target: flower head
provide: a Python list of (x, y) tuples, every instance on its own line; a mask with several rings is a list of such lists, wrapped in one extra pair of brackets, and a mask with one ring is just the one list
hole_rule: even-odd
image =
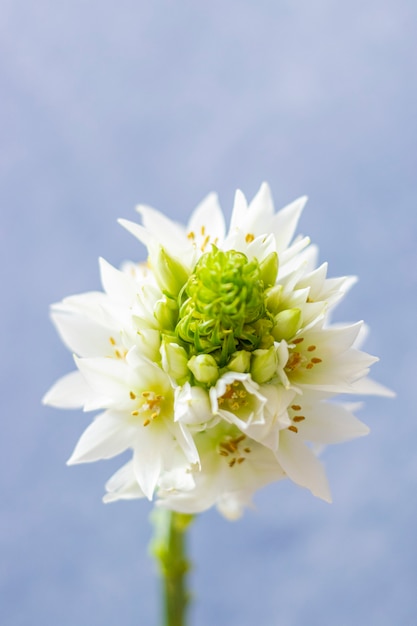
[(156, 496), (158, 505), (189, 513), (200, 512), (216, 504), (227, 517), (236, 518), (258, 488), (270, 482), (287, 477), (326, 501), (332, 499), (324, 470), (314, 451), (316, 445), (335, 443), (366, 434), (369, 429), (352, 414), (358, 405), (335, 404), (335, 394), (391, 393), (366, 377), (375, 358), (360, 350), (363, 324), (343, 326), (329, 324), (329, 313), (354, 282), (352, 277), (327, 279), (327, 264), (316, 267), (316, 250), (306, 237), (293, 238), (305, 198), (300, 199), (275, 214), (269, 188), (265, 183), (249, 205), (241, 192), (237, 191), (229, 231), (214, 193), (198, 206), (185, 229), (152, 208), (139, 206), (143, 224), (120, 222), (148, 248), (148, 263), (126, 263), (120, 271), (101, 260), (102, 292), (73, 296), (54, 306), (51, 315), (64, 342), (75, 354), (76, 371), (60, 379), (43, 398), (47, 404), (70, 408), (81, 406), (87, 411), (102, 410), (82, 435), (69, 461), (75, 463), (110, 458), (130, 448), (133, 458), (107, 483), (105, 501)]

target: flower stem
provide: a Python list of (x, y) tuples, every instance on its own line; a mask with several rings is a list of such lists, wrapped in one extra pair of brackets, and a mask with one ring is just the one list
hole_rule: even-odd
[(186, 626), (186, 610), (189, 603), (190, 595), (187, 589), (186, 577), (191, 565), (186, 556), (186, 532), (194, 516), (170, 511), (161, 508), (153, 510), (152, 521), (154, 525), (154, 535), (151, 545), (151, 551), (158, 564), (162, 586), (163, 600), (163, 626)]

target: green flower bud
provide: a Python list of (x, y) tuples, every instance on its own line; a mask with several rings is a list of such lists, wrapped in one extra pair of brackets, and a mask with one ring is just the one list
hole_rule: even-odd
[(179, 260), (169, 255), (167, 251), (161, 246), (160, 246), (156, 255), (150, 259), (153, 272), (158, 285), (162, 291), (166, 292), (173, 297), (177, 297), (180, 291), (188, 279), (188, 273)]
[(179, 385), (183, 385), (189, 377), (189, 372), (187, 364), (188, 358), (187, 354), (183, 347), (173, 342), (171, 338), (167, 336), (163, 336), (161, 347), (162, 365), (163, 369), (167, 372), (170, 377), (176, 381)]
[(275, 347), (273, 346), (267, 350), (261, 349), (255, 350), (252, 354), (250, 372), (253, 380), (259, 384), (267, 383), (277, 372), (278, 361)]
[(197, 381), (209, 385), (213, 385), (217, 380), (219, 376), (219, 369), (215, 360), (210, 354), (200, 354), (192, 357), (188, 362), (188, 366)]
[(260, 263), (260, 267), (261, 279), (263, 280), (264, 288), (265, 289), (274, 285), (276, 281), (278, 273), (278, 269), (279, 265), (278, 256), (276, 252), (272, 252)]
[(281, 285), (276, 285), (270, 289), (266, 298), (266, 306), (268, 310), (273, 314), (278, 313), (282, 298), (283, 286)]
[[(242, 348), (252, 350), (258, 348), (262, 339), (254, 324), (265, 317), (272, 327), (264, 302), (264, 288), (261, 269), (257, 259), (250, 260), (242, 253), (232, 250), (222, 251), (213, 246), (211, 252), (202, 255), (182, 291), (179, 298), (180, 307), (178, 323), (175, 330), (181, 340), (192, 345), (192, 350), (198, 354), (203, 352), (215, 353), (221, 367), (225, 365), (232, 354)], [(274, 263), (272, 258), (265, 265), (265, 275), (269, 281), (272, 276)]]
[(288, 341), (295, 335), (301, 324), (301, 310), (297, 308), (290, 309), (287, 309), (280, 312), (274, 317), (275, 324), (272, 333), (274, 337), (277, 341), (285, 340)]
[(227, 365), (227, 369), (235, 372), (244, 373), (249, 371), (251, 358), (251, 353), (245, 350), (240, 350), (242, 351), (235, 352), (232, 356)]
[(176, 300), (173, 299), (164, 295), (161, 299), (157, 301), (154, 307), (154, 315), (161, 329), (166, 330), (174, 330), (178, 319), (178, 306)]

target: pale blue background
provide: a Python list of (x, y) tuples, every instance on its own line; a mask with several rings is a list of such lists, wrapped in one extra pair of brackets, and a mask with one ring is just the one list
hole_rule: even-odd
[(365, 319), (372, 328), (366, 348), (382, 357), (373, 374), (398, 392), (397, 400), (370, 399), (360, 416), (373, 428), (369, 438), (327, 450), (324, 456), (335, 500), (331, 507), (290, 484), (273, 485), (257, 496), (257, 509), (233, 525), (212, 511), (199, 518), (190, 537), (196, 563), (192, 583), (197, 599), (192, 615), (194, 626), (247, 626), (411, 626), (417, 623), (417, 524), (416, 332), (416, 101), (417, 5), (414, 0), (317, 1), (241, 0), (183, 1), (105, 0), (4, 0), (0, 1), (1, 350), (1, 411), (0, 624), (7, 626), (144, 626), (157, 624), (157, 582), (147, 552), (150, 506), (145, 502), (102, 505), (103, 482), (122, 461), (67, 468), (64, 463), (91, 416), (41, 407), (40, 398), (56, 378), (72, 369), (72, 361), (48, 320), (48, 305), (69, 294), (99, 288), (97, 258), (101, 255), (117, 265), (126, 258), (143, 258), (144, 250), (115, 222), (119, 216), (135, 220), (134, 204), (146, 202), (182, 220), (208, 191), (217, 190), (228, 215), (237, 186), (251, 198), (264, 178), (271, 183), (277, 208), (305, 192), (310, 198), (299, 228), (321, 246), (321, 260), (329, 259), (331, 276), (357, 272), (361, 280), (338, 311), (337, 320)]

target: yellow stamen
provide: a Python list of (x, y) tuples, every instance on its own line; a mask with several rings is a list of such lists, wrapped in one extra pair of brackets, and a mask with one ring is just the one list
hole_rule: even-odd
[(302, 356), (299, 352), (294, 352), (292, 353), (291, 353), (286, 364), (285, 369), (292, 371), (298, 368), (303, 359)]
[(204, 240), (200, 248), (203, 253), (209, 241), (210, 237), (211, 236), (207, 235)]

